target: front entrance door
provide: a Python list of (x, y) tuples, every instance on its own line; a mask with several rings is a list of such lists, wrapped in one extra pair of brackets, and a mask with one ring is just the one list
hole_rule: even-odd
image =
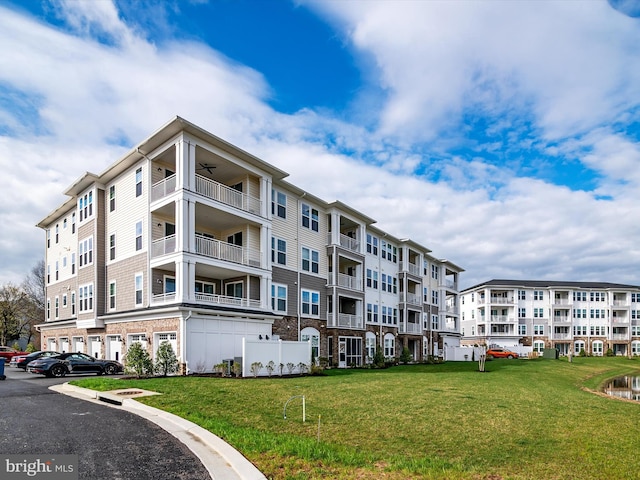
[(339, 368), (344, 368), (347, 366), (346, 361), (346, 339), (341, 338), (339, 341)]

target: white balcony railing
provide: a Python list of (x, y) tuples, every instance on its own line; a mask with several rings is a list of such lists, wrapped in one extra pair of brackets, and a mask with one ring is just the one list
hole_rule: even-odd
[(493, 304), (513, 304), (514, 302), (514, 297), (493, 297), (493, 295), (490, 299), (490, 303)]
[(152, 241), (152, 252), (151, 254), (153, 258), (176, 252), (176, 239), (175, 234)]
[(455, 287), (455, 281), (453, 280), (445, 279), (441, 279), (440, 282), (440, 286), (441, 286), (452, 289)]
[(555, 305), (570, 305), (570, 300), (567, 298), (554, 298), (553, 303)]
[(422, 297), (423, 296), (412, 293), (407, 292), (406, 295), (406, 302), (413, 305), (421, 305), (422, 301)]
[(629, 335), (627, 334), (623, 334), (615, 333), (617, 334), (612, 334), (612, 339), (615, 340), (627, 340), (629, 339)]
[(399, 328), (399, 333), (412, 334), (421, 334), (423, 330), (421, 324), (417, 323), (413, 323), (407, 322), (406, 324), (400, 323)]
[(421, 276), (421, 272), (420, 266), (417, 265), (409, 262), (400, 262), (400, 270), (403, 271), (407, 271), (412, 274), (417, 276)]
[(239, 264), (257, 267), (261, 266), (261, 255), (259, 251), (254, 250), (231, 244), (196, 234), (196, 253), (205, 256)]
[(197, 302), (209, 304), (223, 305), (227, 305), (240, 307), (261, 308), (261, 304), (260, 300), (256, 300), (244, 298), (219, 295), (215, 294), (201, 293), (196, 293), (195, 296)]
[(348, 288), (348, 289), (361, 291), (363, 287), (362, 286), (362, 279), (357, 277), (341, 273), (338, 273), (337, 277), (338, 285), (341, 287)]
[(200, 175), (196, 175), (196, 192), (206, 197), (250, 213), (260, 214), (261, 210), (261, 199), (245, 194), (225, 185), (207, 178)]
[(613, 323), (614, 325), (618, 325), (622, 324), (624, 325), (628, 325), (630, 320), (628, 318), (620, 317), (613, 317)]
[(356, 239), (343, 234), (340, 234), (340, 244), (342, 247), (351, 251), (358, 252), (359, 250), (360, 244), (359, 240)]
[(357, 315), (348, 314), (342, 313), (338, 313), (337, 320), (337, 327), (344, 328), (358, 328), (358, 329), (363, 327), (362, 317)]
[(174, 303), (176, 300), (176, 295), (175, 291), (170, 293), (166, 293), (153, 295), (151, 303), (153, 304), (151, 305), (158, 305)]
[(151, 194), (151, 201), (155, 201), (160, 199), (168, 195), (176, 190), (176, 175), (174, 174), (152, 185)]
[(625, 300), (620, 300), (616, 299), (614, 300), (613, 301), (613, 305), (616, 306), (627, 306), (629, 305), (627, 301)]
[(493, 315), (489, 318), (491, 318), (491, 323), (505, 323), (514, 322), (516, 321), (514, 317), (507, 316), (501, 315)]
[(571, 340), (573, 337), (571, 333), (564, 333), (554, 332), (553, 335), (553, 339), (556, 340)]

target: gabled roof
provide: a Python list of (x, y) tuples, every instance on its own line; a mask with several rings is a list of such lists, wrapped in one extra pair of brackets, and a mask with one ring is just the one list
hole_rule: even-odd
[(612, 290), (614, 289), (627, 290), (631, 289), (640, 290), (640, 286), (602, 282), (589, 282), (567, 281), (537, 280), (521, 280), (495, 279), (464, 289), (461, 293), (467, 292), (482, 287), (504, 287), (513, 288), (517, 287), (530, 288), (576, 288), (589, 289)]

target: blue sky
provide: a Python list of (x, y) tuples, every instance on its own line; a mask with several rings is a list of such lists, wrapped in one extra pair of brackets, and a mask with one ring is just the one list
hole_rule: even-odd
[[(640, 175), (640, 12), (637, 1), (621, 0), (578, 2), (556, 1), (344, 1), (226, 0), (198, 1), (37, 1), (0, 3), (0, 48), (7, 53), (0, 58), (0, 160), (8, 173), (0, 182), (0, 219), (13, 230), (0, 246), (16, 254), (0, 259), (0, 281), (18, 282), (42, 254), (43, 233), (32, 226), (64, 200), (61, 192), (86, 170), (99, 172), (172, 117), (178, 114), (291, 173), (289, 180), (329, 201), (339, 199), (377, 220), (380, 228), (415, 240), (466, 269), (464, 286), (493, 278), (596, 280), (640, 284), (640, 196), (637, 186)], [(9, 193), (17, 190), (33, 192), (26, 201)]]

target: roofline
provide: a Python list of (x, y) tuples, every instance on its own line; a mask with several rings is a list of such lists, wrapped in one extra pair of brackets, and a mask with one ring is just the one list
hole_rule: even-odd
[(521, 280), (499, 279), (494, 279), (466, 288), (460, 292), (463, 293), (479, 289), (483, 287), (502, 287), (515, 288), (520, 287), (527, 288), (575, 288), (590, 289), (611, 290), (615, 289), (634, 290), (640, 291), (640, 286), (602, 282), (561, 281), (547, 280)]

